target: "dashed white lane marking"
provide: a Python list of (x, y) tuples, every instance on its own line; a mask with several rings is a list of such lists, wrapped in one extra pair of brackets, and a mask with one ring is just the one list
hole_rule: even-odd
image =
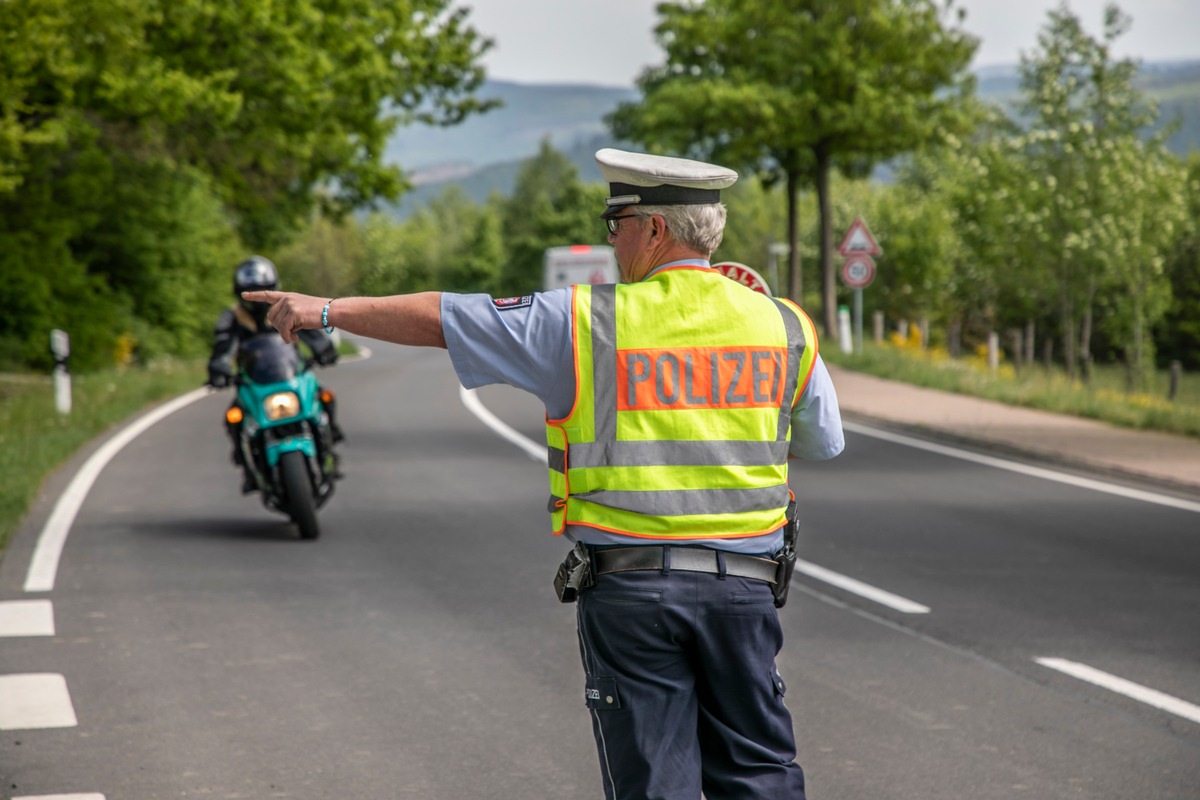
[(1200, 724), (1200, 706), (1188, 702), (1117, 676), (1107, 673), (1084, 664), (1064, 659), (1062, 658), (1035, 658), (1036, 663), (1168, 712)]
[(27, 796), (14, 796), (11, 800), (106, 800), (105, 795), (98, 793), (84, 793), (82, 794), (63, 794), (49, 795)]
[(64, 677), (59, 674), (14, 674), (0, 676), (0, 730), (16, 730), (73, 727), (78, 724)]
[(1200, 513), (1200, 503), (1153, 492), (1145, 491), (989, 456), (926, 441), (850, 422), (843, 422), (843, 427), (852, 432), (954, 458), (1051, 481), (1149, 503)]
[[(796, 569), (816, 579), (905, 613), (921, 614), (931, 612), (928, 607), (809, 562), (797, 560)], [(460, 386), (460, 396), (464, 406), (501, 437), (516, 445), (532, 458), (546, 464), (548, 460), (545, 447), (539, 445), (501, 421), (485, 407), (479, 399), (475, 390), (469, 390)]]
[(52, 603), (48, 600), (36, 600), (6, 601), (0, 602), (0, 637), (53, 636), (55, 632)]
[(930, 614), (931, 608), (918, 603), (801, 559), (796, 559), (795, 570), (811, 577), (904, 613), (911, 614)]
[(209, 394), (211, 389), (201, 388), (179, 397), (149, 412), (122, 430), (94, 453), (75, 476), (57, 502), (40, 535), (31, 562), (24, 587), (26, 592), (51, 591), (54, 587), (58, 564), (72, 523), (88, 492), (103, 468), (122, 448), (148, 428), (171, 413)]

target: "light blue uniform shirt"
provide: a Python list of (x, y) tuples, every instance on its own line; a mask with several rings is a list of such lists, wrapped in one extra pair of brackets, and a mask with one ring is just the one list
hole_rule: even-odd
[[(441, 306), (442, 324), (451, 362), (463, 387), (471, 389), (500, 382), (530, 392), (542, 401), (550, 419), (563, 419), (573, 407), (576, 389), (571, 319), (572, 289), (566, 288), (498, 301), (485, 294), (442, 294)], [(793, 409), (789, 452), (795, 457), (810, 460), (826, 460), (838, 455), (845, 446), (837, 395), (827, 369), (818, 354), (808, 384)], [(696, 542), (681, 541), (674, 544), (698, 544), (734, 552), (758, 554), (773, 553), (782, 545), (782, 532), (757, 537)], [(594, 544), (646, 544), (648, 540), (622, 536), (576, 525), (567, 529), (568, 538)], [(657, 269), (684, 264), (709, 266), (709, 262), (687, 261), (664, 265)]]

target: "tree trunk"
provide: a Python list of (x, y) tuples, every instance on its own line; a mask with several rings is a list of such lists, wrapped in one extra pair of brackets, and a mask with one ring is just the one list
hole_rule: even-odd
[(823, 291), (822, 305), (827, 337), (836, 334), (837, 328), (836, 321), (837, 301), (835, 271), (832, 264), (833, 240), (833, 224), (829, 182), (831, 169), (828, 156), (821, 148), (817, 148), (816, 153), (815, 179), (819, 210), (820, 242), (820, 267)]
[(1093, 303), (1095, 292), (1094, 280), (1089, 277), (1084, 314), (1080, 336), (1080, 358), (1082, 369), (1082, 377), (1085, 385), (1090, 385), (1092, 374), (1092, 356), (1090, 350), (1090, 341), (1092, 337), (1093, 325)]
[(788, 277), (787, 286), (787, 296), (799, 305), (803, 306), (803, 289), (802, 272), (799, 247), (799, 192), (800, 180), (799, 175), (789, 172), (786, 177), (787, 191), (788, 239), (789, 247), (787, 273)]
[(1090, 385), (1091, 377), (1091, 364), (1090, 341), (1092, 325), (1092, 312), (1090, 304), (1085, 310), (1080, 333), (1080, 352), (1079, 357), (1082, 370), (1082, 379), (1085, 385)]
[(948, 337), (948, 347), (949, 353), (952, 358), (957, 358), (961, 355), (962, 349), (962, 332), (963, 324), (962, 320), (958, 318), (954, 318), (949, 324)]
[(1073, 307), (1065, 285), (1060, 288), (1060, 307), (1064, 354), (1064, 365), (1069, 380), (1074, 380), (1077, 376), (1075, 325)]
[(1145, 349), (1144, 318), (1140, 297), (1134, 296), (1134, 313), (1132, 337), (1132, 350), (1131, 365), (1133, 380), (1133, 390), (1138, 391), (1146, 391)]

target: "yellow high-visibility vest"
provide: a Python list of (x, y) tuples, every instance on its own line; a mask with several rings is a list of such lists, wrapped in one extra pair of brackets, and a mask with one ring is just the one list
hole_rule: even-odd
[(572, 310), (577, 389), (573, 408), (566, 418), (547, 421), (552, 528), (559, 535), (569, 526), (586, 526), (629, 536), (662, 540), (739, 538), (768, 534), (783, 525), (789, 498), (787, 464), (791, 408), (807, 384), (817, 353), (816, 331), (809, 317), (794, 304), (751, 291), (710, 268), (683, 266), (663, 269), (638, 284), (575, 286)]

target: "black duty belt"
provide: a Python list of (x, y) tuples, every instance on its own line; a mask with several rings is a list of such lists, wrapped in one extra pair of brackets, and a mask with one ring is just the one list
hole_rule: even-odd
[(656, 570), (663, 571), (676, 570), (708, 573), (760, 580), (772, 584), (776, 583), (777, 563), (771, 559), (696, 547), (638, 546), (619, 548), (593, 548), (591, 555), (596, 574), (603, 574), (615, 572)]

